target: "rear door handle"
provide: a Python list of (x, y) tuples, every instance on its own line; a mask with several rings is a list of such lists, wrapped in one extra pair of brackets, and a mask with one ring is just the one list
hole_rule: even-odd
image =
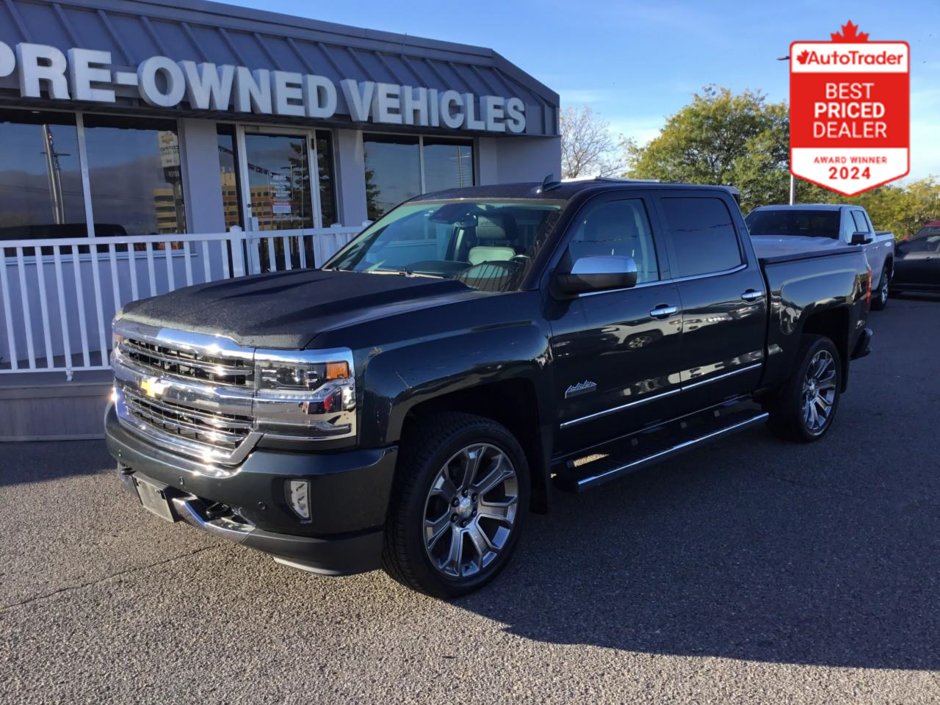
[(749, 289), (741, 294), (741, 298), (746, 301), (751, 302), (756, 301), (760, 299), (764, 296), (763, 292), (751, 289)]
[(678, 313), (678, 307), (676, 306), (662, 304), (654, 308), (650, 312), (650, 316), (657, 319), (664, 319), (677, 313)]

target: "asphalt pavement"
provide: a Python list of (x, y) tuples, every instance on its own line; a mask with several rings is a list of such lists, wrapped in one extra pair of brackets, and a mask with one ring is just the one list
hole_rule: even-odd
[(533, 515), (514, 561), (493, 586), (451, 604), (414, 594), (378, 572), (345, 578), (321, 578), (275, 564), (271, 559), (150, 516), (120, 490), (103, 442), (0, 444), (0, 702), (5, 703), (504, 703), (925, 703), (940, 703), (940, 300), (907, 298), (871, 315), (875, 352), (852, 366), (850, 386), (829, 436), (813, 445), (778, 442), (760, 427), (582, 495), (556, 494), (550, 515)]

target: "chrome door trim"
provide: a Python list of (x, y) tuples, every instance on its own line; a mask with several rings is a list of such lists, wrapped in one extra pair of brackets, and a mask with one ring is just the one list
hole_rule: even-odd
[(683, 384), (680, 388), (684, 391), (706, 385), (707, 384), (758, 369), (762, 367), (763, 362), (750, 365), (718, 375), (714, 376), (689, 384)]
[(559, 427), (563, 430), (586, 421), (598, 418), (647, 403), (678, 394), (682, 390), (678, 389), (673, 389), (661, 393), (639, 399), (611, 408), (580, 417), (561, 423)]
[(676, 278), (663, 279), (647, 282), (639, 283), (631, 287), (598, 291), (582, 292), (576, 295), (576, 298), (588, 297), (612, 293), (628, 291), (635, 289), (652, 287), (662, 285), (679, 283), (703, 279), (708, 279), (740, 272), (748, 267), (748, 263), (743, 263), (732, 268), (722, 271)]
[(580, 417), (563, 422), (558, 426), (563, 430), (590, 420), (601, 417), (664, 398), (717, 381), (733, 376), (762, 368), (763, 363), (757, 363), (696, 382), (682, 386), (678, 388), (657, 394)]

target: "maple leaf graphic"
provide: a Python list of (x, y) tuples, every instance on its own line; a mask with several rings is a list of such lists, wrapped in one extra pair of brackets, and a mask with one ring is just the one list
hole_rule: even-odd
[(849, 20), (846, 24), (842, 25), (840, 33), (831, 33), (831, 41), (835, 43), (848, 43), (867, 42), (869, 39), (869, 33), (858, 33), (859, 26), (854, 24)]
[(809, 51), (804, 49), (796, 58), (801, 65), (806, 63), (809, 56)]

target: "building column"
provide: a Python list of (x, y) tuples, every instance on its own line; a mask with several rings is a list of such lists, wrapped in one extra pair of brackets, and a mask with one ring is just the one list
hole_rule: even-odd
[(479, 138), (477, 142), (478, 146), (477, 167), (477, 185), (486, 185), (499, 183), (498, 157), (499, 144), (499, 140), (492, 138)]
[(210, 120), (190, 119), (179, 119), (181, 166), (184, 174), (185, 200), (188, 230), (191, 233), (219, 233), (225, 231), (225, 224), (216, 123)]
[(367, 205), (365, 183), (365, 168), (362, 132), (358, 130), (336, 129), (335, 134), (335, 174), (340, 223), (345, 226), (360, 226), (367, 218)]

